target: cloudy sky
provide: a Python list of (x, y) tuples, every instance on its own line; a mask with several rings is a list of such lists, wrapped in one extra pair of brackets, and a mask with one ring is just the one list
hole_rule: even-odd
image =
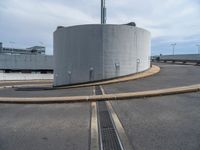
[[(16, 47), (23, 48), (35, 45), (45, 45), (47, 48), (47, 54), (53, 54), (52, 34), (58, 25), (69, 26), (80, 24), (95, 24), (99, 23), (100, 17), (100, 0), (0, 0), (0, 41), (3, 42), (5, 47)], [(112, 24), (122, 24), (133, 21), (136, 22), (137, 26), (148, 29), (152, 35), (152, 54), (172, 54), (172, 48), (169, 44), (176, 42), (177, 44), (175, 53), (197, 53), (197, 44), (200, 43), (200, 0), (106, 0), (108, 12), (107, 13), (107, 23)]]

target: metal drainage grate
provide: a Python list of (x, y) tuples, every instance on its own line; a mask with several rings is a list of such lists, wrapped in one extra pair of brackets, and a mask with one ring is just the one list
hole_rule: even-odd
[(95, 94), (98, 95), (102, 95), (102, 92), (100, 86), (95, 86)]
[[(117, 133), (113, 124), (112, 119), (109, 112), (105, 101), (100, 101), (102, 102), (97, 102), (98, 114), (98, 121), (100, 137), (100, 144), (101, 150), (122, 150), (122, 145), (121, 147), (120, 141), (117, 135)], [(102, 93), (101, 89), (99, 87), (95, 87), (97, 96), (98, 95), (101, 95)]]

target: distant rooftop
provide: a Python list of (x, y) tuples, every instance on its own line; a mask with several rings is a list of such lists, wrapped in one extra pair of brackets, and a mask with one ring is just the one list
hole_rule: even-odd
[(18, 48), (13, 48), (3, 47), (3, 45), (0, 41), (0, 54), (35, 54), (33, 55), (41, 54), (45, 54), (45, 47), (43, 46), (35, 46), (28, 48), (24, 49)]

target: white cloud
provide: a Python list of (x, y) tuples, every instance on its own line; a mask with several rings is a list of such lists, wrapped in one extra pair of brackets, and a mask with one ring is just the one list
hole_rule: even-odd
[[(128, 0), (124, 0), (126, 1), (126, 5), (122, 5), (121, 10), (117, 11), (118, 7), (118, 2), (116, 6), (114, 4), (115, 10), (113, 7), (111, 14), (116, 17), (110, 19), (115, 22), (126, 21), (126, 22), (131, 20), (129, 19), (131, 19), (137, 23), (138, 25), (148, 29), (152, 32), (152, 36), (154, 37), (165, 36), (186, 36), (189, 34), (193, 34), (197, 32), (198, 28), (197, 26), (193, 27), (200, 24), (200, 20), (198, 18), (200, 17), (200, 13), (199, 6), (195, 3), (190, 0), (168, 0), (164, 1), (160, 0), (148, 0), (150, 1), (140, 0), (139, 2)], [(184, 29), (187, 28), (187, 30)]]
[[(100, 0), (75, 0), (71, 1), (59, 0), (56, 1), (52, 0), (0, 0), (0, 40), (4, 42), (11, 41), (15, 41), (20, 46), (31, 46), (34, 44), (38, 44), (38, 41), (42, 41), (49, 49), (48, 53), (52, 53), (52, 34), (58, 25), (62, 25), (69, 26), (77, 24), (99, 23), (100, 7)], [(200, 40), (197, 35), (200, 35), (200, 5), (198, 0), (157, 0), (114, 0), (116, 1), (106, 0), (108, 11), (108, 23), (114, 23), (121, 24), (133, 21), (139, 26), (150, 30), (154, 39), (159, 39), (164, 43), (175, 41), (184, 42), (190, 41), (191, 43)], [(158, 40), (152, 40), (157, 42), (152, 45), (160, 44)], [(195, 41), (192, 37), (195, 36)]]

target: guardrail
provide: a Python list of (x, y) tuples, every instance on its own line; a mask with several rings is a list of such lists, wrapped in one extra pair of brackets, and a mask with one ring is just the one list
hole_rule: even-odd
[(198, 65), (200, 65), (200, 57), (199, 57), (200, 55), (166, 55), (168, 56), (164, 55), (166, 56), (160, 56), (154, 57), (156, 56), (152, 57), (151, 61), (154, 62), (161, 62), (168, 63), (166, 62), (177, 63), (184, 63), (182, 64), (190, 63)]

